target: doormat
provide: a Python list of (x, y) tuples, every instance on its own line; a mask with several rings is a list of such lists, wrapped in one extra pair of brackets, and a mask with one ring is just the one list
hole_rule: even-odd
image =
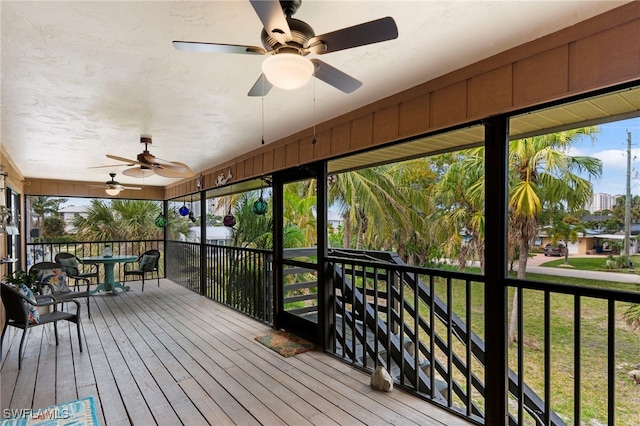
[(254, 339), (285, 357), (289, 357), (312, 350), (316, 348), (315, 344), (288, 332), (281, 331), (257, 337)]
[(5, 413), (13, 417), (0, 420), (0, 426), (60, 426), (64, 425), (83, 426), (96, 426), (99, 424), (95, 410), (94, 398), (90, 396), (79, 400), (68, 402), (39, 409), (6, 409)]

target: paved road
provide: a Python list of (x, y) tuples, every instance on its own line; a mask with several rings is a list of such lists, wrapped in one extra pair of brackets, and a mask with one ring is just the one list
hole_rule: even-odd
[(578, 270), (568, 267), (550, 267), (538, 266), (542, 263), (553, 260), (552, 259), (543, 255), (537, 255), (528, 260), (527, 268), (527, 272), (551, 275), (574, 277), (580, 278), (602, 280), (623, 282), (640, 284), (640, 275), (633, 273), (619, 273), (599, 271), (590, 271)]

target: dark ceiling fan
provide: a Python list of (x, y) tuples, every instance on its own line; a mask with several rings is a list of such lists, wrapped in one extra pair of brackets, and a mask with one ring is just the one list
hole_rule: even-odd
[(93, 187), (104, 188), (106, 193), (109, 195), (118, 195), (120, 191), (127, 190), (140, 190), (143, 188), (131, 186), (125, 186), (116, 181), (115, 180), (116, 173), (108, 173), (111, 178), (110, 180), (105, 182), (104, 185), (89, 185), (89, 187)]
[(144, 151), (136, 156), (136, 160), (108, 154), (108, 158), (121, 162), (128, 166), (137, 165), (135, 167), (124, 170), (123, 174), (128, 176), (140, 178), (155, 174), (163, 177), (172, 178), (183, 178), (192, 176), (193, 172), (186, 164), (178, 162), (163, 160), (151, 154), (148, 149), (148, 145), (152, 144), (152, 139), (148, 136), (141, 136), (140, 143), (144, 145)]
[[(248, 96), (265, 96), (273, 86), (289, 89), (300, 87), (311, 75), (346, 93), (351, 93), (360, 87), (363, 83), (317, 58), (309, 60), (304, 57), (312, 53), (319, 55), (394, 39), (398, 37), (398, 30), (393, 18), (387, 17), (316, 36), (311, 26), (300, 20), (291, 17), (301, 5), (302, 0), (287, 1), (283, 0), (249, 0), (264, 26), (261, 36), (262, 43), (264, 47), (188, 41), (173, 41), (173, 46), (178, 50), (196, 52), (230, 53), (260, 55), (272, 55), (263, 62), (263, 72), (249, 92)], [(300, 81), (294, 81), (299, 75), (294, 70), (307, 75), (303, 78), (300, 74)], [(287, 71), (292, 71), (292, 75), (283, 75)]]

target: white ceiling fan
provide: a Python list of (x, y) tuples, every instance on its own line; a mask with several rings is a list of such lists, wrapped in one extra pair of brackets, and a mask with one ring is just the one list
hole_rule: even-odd
[(294, 89), (302, 86), (313, 76), (346, 93), (351, 93), (363, 85), (360, 81), (317, 58), (307, 59), (306, 55), (313, 54), (320, 55), (398, 38), (398, 31), (394, 18), (386, 17), (333, 31), (317, 36), (312, 27), (305, 22), (291, 17), (301, 5), (302, 0), (249, 0), (263, 25), (261, 40), (264, 47), (192, 41), (173, 41), (173, 46), (180, 51), (263, 55), (268, 56), (262, 65), (262, 73), (249, 92), (248, 96), (265, 96), (273, 86), (285, 89)]

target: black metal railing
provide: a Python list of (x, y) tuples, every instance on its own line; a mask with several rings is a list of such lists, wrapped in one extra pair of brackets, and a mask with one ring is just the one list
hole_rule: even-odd
[[(58, 242), (48, 242), (26, 243), (25, 247), (27, 262), (27, 269), (35, 263), (46, 261), (54, 262), (56, 254), (64, 252), (74, 254), (79, 258), (95, 256), (101, 256), (106, 245), (110, 246), (114, 255), (124, 255), (137, 256), (146, 251), (152, 249), (160, 250), (161, 258), (159, 264), (159, 270), (160, 277), (164, 277), (164, 240), (112, 240), (110, 241), (80, 241)], [(116, 281), (125, 281), (124, 270), (122, 264), (115, 264), (114, 269), (114, 274)], [(100, 267), (100, 281), (104, 281), (104, 269)]]
[[(486, 401), (485, 376), (484, 318), (486, 302), (482, 275), (413, 267), (403, 264), (395, 253), (330, 249), (326, 271), (334, 289), (331, 340), (327, 345), (335, 355), (356, 366), (371, 371), (378, 365), (386, 367), (398, 385), (478, 424), (483, 424)], [(622, 313), (630, 304), (640, 304), (640, 293), (626, 291), (508, 279), (508, 292), (517, 294), (517, 337), (509, 349), (509, 370), (505, 372), (509, 393), (509, 425), (550, 425), (579, 424), (594, 415), (585, 413), (597, 403), (602, 405), (601, 421), (610, 424), (628, 424), (632, 416), (625, 407), (633, 407), (632, 381), (620, 370), (620, 364), (636, 365), (639, 348), (636, 334), (623, 326)], [(31, 260), (52, 260), (57, 252), (72, 252), (80, 257), (100, 255), (105, 244), (110, 244), (115, 254), (136, 254), (151, 248), (159, 249), (166, 260), (167, 278), (266, 323), (273, 323), (273, 268), (271, 251), (173, 241), (117, 241), (100, 242), (29, 243), (26, 247)], [(308, 314), (317, 307), (312, 301), (317, 290), (317, 276), (311, 264), (285, 257), (288, 267), (282, 272), (289, 277), (283, 290), (285, 306), (293, 313)], [(562, 299), (572, 316), (571, 323), (558, 325), (560, 309), (555, 303)], [(572, 361), (567, 365), (557, 365), (557, 351), (570, 351)], [(561, 394), (558, 380), (572, 382), (572, 395)], [(599, 388), (600, 401), (595, 401), (586, 388)], [(600, 369), (600, 375), (587, 374), (593, 369)]]
[(189, 242), (171, 241), (167, 241), (166, 246), (166, 264), (167, 270), (166, 277), (179, 284), (187, 288), (196, 292), (201, 292), (201, 261), (200, 256), (201, 248), (201, 244)]
[[(556, 414), (574, 425), (584, 424), (587, 415), (592, 419), (597, 416), (599, 424), (633, 424), (638, 421), (637, 392), (632, 381), (621, 366), (628, 365), (631, 370), (637, 365), (640, 348), (637, 334), (624, 325), (623, 313), (632, 304), (640, 304), (640, 293), (620, 290), (526, 281), (512, 279), (507, 281), (511, 291), (517, 292), (517, 328), (516, 343), (509, 349), (511, 366), (510, 395), (514, 402), (511, 415), (514, 424), (557, 424)], [(535, 412), (526, 411), (525, 382), (533, 370), (542, 380), (535, 390), (541, 397), (540, 405), (542, 409)], [(559, 362), (558, 351), (568, 352), (572, 361), (564, 365)], [(561, 394), (558, 390), (558, 382), (571, 383), (571, 391)], [(582, 404), (588, 400), (588, 407)]]
[[(484, 276), (411, 267), (401, 264), (393, 253), (343, 251), (332, 253), (329, 258), (335, 290), (334, 353), (348, 362), (371, 371), (379, 364), (388, 369), (398, 384), (475, 422), (484, 423), (483, 414), (486, 395), (483, 382), (485, 361), (484, 344)], [(509, 280), (510, 292), (518, 292), (517, 339), (510, 352), (510, 369), (506, 372), (509, 392), (509, 425), (552, 425), (581, 424), (586, 417), (593, 418), (593, 413), (581, 413), (583, 401), (589, 400), (588, 412), (602, 404), (599, 420), (608, 424), (628, 424), (635, 420), (628, 407), (634, 407), (632, 382), (620, 366), (635, 368), (640, 347), (635, 334), (623, 324), (622, 313), (633, 304), (640, 304), (640, 294), (626, 291), (515, 280)], [(571, 351), (573, 356), (569, 365), (557, 365), (558, 351)], [(574, 316), (569, 324), (560, 323), (560, 309), (568, 309)], [(566, 395), (558, 384), (563, 381), (573, 381), (571, 395)], [(587, 397), (585, 389), (599, 388), (600, 401), (594, 401), (593, 391)], [(569, 302), (559, 307), (558, 302), (562, 297)], [(601, 374), (587, 374), (595, 370)]]
[(479, 423), (483, 421), (485, 391), (483, 382), (484, 372), (484, 354), (481, 337), (484, 333), (483, 318), (475, 313), (482, 311), (482, 276), (412, 267), (398, 263), (398, 259), (393, 254), (343, 251), (328, 257), (336, 295), (334, 299), (334, 353), (349, 363), (371, 371), (379, 364), (389, 371), (397, 384), (419, 395)]
[(272, 258), (271, 251), (255, 249), (213, 245), (206, 245), (206, 268), (205, 272), (206, 282), (205, 295), (210, 298), (266, 323), (273, 323), (273, 301)]
[[(173, 241), (167, 241), (167, 278), (183, 286), (263, 322), (273, 324), (273, 303), (272, 272), (273, 272), (271, 251), (247, 248)], [(204, 268), (200, 268), (201, 260), (201, 250), (204, 250)]]

